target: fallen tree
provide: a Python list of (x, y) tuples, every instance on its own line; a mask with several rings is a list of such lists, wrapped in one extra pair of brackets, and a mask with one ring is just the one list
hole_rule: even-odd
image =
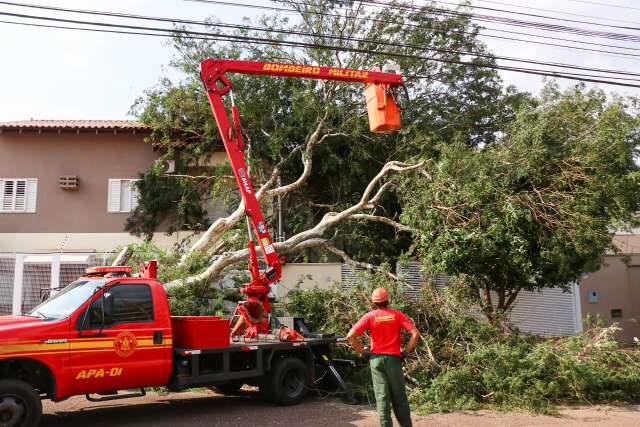
[[(314, 247), (319, 247), (339, 256), (348, 262), (360, 265), (366, 264), (354, 262), (346, 253), (336, 248), (331, 244), (331, 239), (322, 238), (330, 228), (357, 215), (359, 219), (378, 221), (393, 225), (408, 232), (409, 228), (388, 218), (359, 213), (363, 211), (375, 209), (384, 193), (390, 187), (390, 182), (381, 183), (391, 172), (404, 173), (421, 167), (423, 163), (411, 164), (393, 161), (386, 164), (371, 181), (364, 191), (359, 202), (339, 212), (329, 212), (313, 227), (296, 234), (283, 242), (274, 244), (276, 251), (284, 255), (288, 253)], [(234, 266), (240, 262), (248, 260), (249, 254), (249, 249), (241, 249), (235, 251), (225, 252), (215, 257), (207, 269), (198, 274), (168, 282), (165, 287), (169, 288), (182, 284), (191, 284), (219, 276), (227, 269)], [(217, 220), (210, 228), (185, 254), (181, 262), (185, 262), (193, 252), (198, 252), (208, 249), (217, 243), (224, 233), (233, 228), (244, 216), (242, 203), (231, 216)], [(270, 195), (285, 194), (304, 182), (304, 174), (295, 185), (282, 186), (267, 191), (264, 186), (255, 194), (273, 193)], [(310, 171), (311, 154), (306, 162)], [(375, 265), (366, 265), (371, 269), (376, 269)], [(305, 175), (308, 169), (305, 164)]]
[[(360, 86), (312, 80), (233, 75), (236, 103), (242, 115), (251, 177), (271, 230), (276, 229), (274, 198), (281, 198), (285, 238), (277, 240), (276, 249), (290, 260), (322, 261), (339, 259), (375, 271), (384, 263), (393, 267), (384, 273), (394, 279), (393, 266), (403, 258), (419, 259), (428, 271), (448, 273), (467, 284), (466, 288), (480, 302), (487, 317), (497, 320), (515, 303), (520, 291), (567, 285), (601, 266), (603, 252), (611, 248), (611, 228), (630, 228), (636, 223), (634, 215), (640, 208), (640, 181), (634, 160), (640, 140), (634, 100), (608, 99), (604, 93), (578, 86), (562, 93), (551, 83), (538, 98), (503, 87), (484, 45), (476, 39), (477, 30), (467, 18), (452, 18), (426, 10), (367, 9), (360, 1), (343, 5), (330, 1), (290, 2), (299, 11), (296, 23), (266, 15), (256, 22), (263, 28), (238, 31), (231, 35), (270, 37), (274, 42), (258, 46), (237, 41), (222, 42), (177, 36), (173, 43), (179, 54), (172, 63), (185, 73), (178, 83), (165, 79), (139, 99), (133, 111), (152, 129), (150, 140), (176, 161), (176, 173), (166, 176), (153, 168), (141, 180), (141, 204), (129, 218), (127, 230), (150, 237), (159, 224), (171, 223), (170, 229), (203, 231), (190, 246), (183, 248), (178, 265), (180, 273), (168, 277), (169, 287), (205, 281), (212, 285), (230, 269), (241, 267), (247, 257), (244, 209), (226, 164), (206, 168), (206, 159), (220, 150), (215, 124), (195, 66), (202, 58), (211, 57), (312, 64), (368, 69), (391, 58), (400, 62), (411, 98), (403, 112), (404, 129), (398, 134), (381, 136), (368, 134)], [(291, 49), (284, 43), (282, 31), (292, 31), (326, 47)], [(209, 224), (201, 218), (214, 199), (224, 203), (227, 212)], [(461, 50), (479, 55), (471, 64), (458, 64)], [(379, 40), (385, 40), (384, 51), (375, 50)]]
[[(522, 410), (538, 413), (555, 413), (558, 405), (577, 404), (615, 404), (636, 403), (640, 401), (640, 348), (621, 347), (614, 337), (620, 329), (615, 325), (608, 327), (587, 321), (584, 332), (572, 337), (541, 338), (503, 328), (472, 314), (477, 311), (476, 300), (465, 297), (466, 291), (454, 283), (445, 291), (426, 286), (418, 299), (407, 299), (403, 294), (401, 285), (382, 274), (362, 274), (358, 283), (346, 288), (337, 286), (329, 289), (312, 289), (290, 292), (287, 306), (290, 315), (307, 318), (313, 327), (344, 336), (353, 324), (370, 308), (369, 296), (373, 288), (383, 285), (390, 289), (392, 306), (410, 315), (423, 336), (415, 351), (404, 364), (409, 378), (407, 385), (413, 410), (419, 413), (445, 412), (483, 409)], [(373, 402), (373, 394), (368, 363), (345, 345), (339, 349), (340, 357), (352, 359), (357, 364), (355, 369), (344, 368), (344, 373), (358, 397), (365, 402)]]
[[(269, 223), (274, 224), (273, 198), (283, 199), (284, 230), (289, 237), (275, 244), (277, 252), (314, 260), (337, 259), (375, 271), (383, 261), (392, 264), (412, 246), (412, 228), (397, 221), (402, 209), (395, 190), (397, 177), (425, 167), (426, 162), (414, 156), (434, 145), (425, 135), (437, 142), (457, 133), (468, 135), (468, 146), (491, 142), (510, 111), (510, 94), (505, 94), (495, 70), (461, 66), (456, 61), (456, 48), (484, 54), (477, 64), (492, 64), (470, 20), (443, 16), (427, 9), (408, 14), (396, 9), (373, 10), (360, 1), (343, 5), (333, 1), (321, 0), (302, 3), (285, 2), (299, 13), (297, 22), (266, 16), (256, 20), (263, 30), (249, 30), (248, 35), (273, 38), (274, 42), (264, 46), (177, 37), (172, 41), (178, 53), (172, 64), (184, 72), (184, 79), (175, 82), (165, 79), (138, 100), (132, 111), (153, 130), (149, 140), (176, 161), (176, 172), (167, 176), (152, 168), (142, 177), (140, 205), (128, 220), (127, 231), (149, 237), (162, 224), (170, 224), (169, 230), (190, 229), (203, 231), (182, 253), (179, 267), (189, 266), (193, 257), (210, 259), (207, 267), (169, 281), (168, 287), (214, 280), (247, 260), (246, 233), (243, 226), (244, 210), (227, 167), (201, 168), (202, 159), (220, 149), (216, 127), (198, 75), (197, 64), (205, 57), (229, 58), (311, 64), (368, 69), (392, 59), (401, 65), (412, 100), (404, 100), (403, 122), (411, 124), (398, 135), (379, 136), (368, 133), (361, 86), (334, 82), (233, 75), (235, 97), (243, 122), (250, 174)], [(294, 31), (329, 47), (294, 49), (280, 44), (282, 31)], [(208, 224), (201, 206), (210, 200), (223, 201), (229, 213)], [(375, 47), (376, 39), (390, 41), (378, 55), (361, 50)], [(426, 46), (433, 47), (432, 55), (438, 61), (423, 60)], [(446, 28), (446, 34), (433, 35), (433, 27)], [(425, 105), (447, 106), (427, 111)], [(401, 43), (413, 43), (414, 48), (401, 47)], [(429, 79), (412, 77), (429, 74)]]

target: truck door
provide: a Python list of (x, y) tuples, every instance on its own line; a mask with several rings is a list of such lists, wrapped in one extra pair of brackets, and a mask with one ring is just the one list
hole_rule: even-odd
[(80, 394), (111, 391), (165, 384), (170, 376), (172, 356), (170, 321), (166, 304), (154, 304), (151, 286), (143, 283), (121, 283), (108, 287), (94, 298), (88, 311), (82, 309), (75, 323), (79, 335), (70, 342), (70, 378), (75, 394)]

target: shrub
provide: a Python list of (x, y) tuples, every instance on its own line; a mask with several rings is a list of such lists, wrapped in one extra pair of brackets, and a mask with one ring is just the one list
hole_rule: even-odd
[[(425, 290), (417, 300), (410, 301), (401, 296), (401, 286), (378, 276), (363, 276), (361, 282), (348, 289), (336, 286), (326, 290), (315, 289), (291, 292), (287, 308), (291, 314), (306, 318), (315, 328), (344, 335), (349, 329), (370, 307), (368, 296), (374, 287), (384, 284), (390, 290), (394, 307), (402, 310), (413, 319), (423, 336), (414, 356), (406, 363), (408, 374), (417, 381), (417, 385), (407, 382), (414, 409), (423, 413), (487, 408), (505, 410), (525, 410), (538, 413), (553, 413), (556, 405), (574, 403), (619, 403), (640, 401), (640, 351), (621, 348), (615, 340), (616, 327), (589, 326), (585, 332), (575, 337), (557, 338), (542, 338), (523, 334), (503, 326), (486, 322), (480, 312), (454, 286), (446, 291)], [(372, 401), (372, 391), (365, 363), (360, 358), (359, 366), (348, 378), (360, 399)], [(339, 356), (357, 359), (356, 354), (342, 345)]]

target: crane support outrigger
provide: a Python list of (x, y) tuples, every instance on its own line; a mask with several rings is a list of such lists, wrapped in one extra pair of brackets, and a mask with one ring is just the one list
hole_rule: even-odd
[[(243, 136), (238, 108), (235, 104), (232, 91), (232, 84), (226, 74), (235, 73), (329, 80), (366, 84), (366, 97), (371, 131), (381, 133), (389, 133), (399, 129), (400, 123), (399, 107), (392, 91), (402, 85), (402, 75), (398, 73), (349, 69), (295, 64), (217, 59), (210, 58), (201, 62), (201, 77), (236, 181), (241, 193), (248, 222), (249, 242), (249, 271), (252, 279), (241, 288), (241, 292), (247, 295), (247, 303), (260, 303), (263, 313), (270, 314), (271, 310), (268, 298), (271, 286), (280, 280), (282, 272), (282, 260), (277, 254), (262, 211), (254, 191), (245, 161)], [(245, 337), (254, 338), (259, 334), (269, 332), (269, 321), (258, 314), (250, 312), (241, 304), (237, 311), (246, 324)], [(257, 256), (252, 234), (256, 236), (267, 267), (261, 274), (259, 270)], [(223, 96), (230, 94), (231, 108), (231, 122), (223, 100)]]

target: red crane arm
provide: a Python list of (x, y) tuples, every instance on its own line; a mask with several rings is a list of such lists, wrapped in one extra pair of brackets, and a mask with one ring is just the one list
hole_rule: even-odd
[(248, 295), (247, 301), (260, 301), (266, 312), (271, 312), (267, 297), (271, 284), (281, 279), (281, 261), (273, 246), (273, 242), (257, 199), (246, 167), (242, 132), (238, 110), (231, 95), (231, 123), (222, 97), (231, 91), (233, 85), (224, 73), (237, 73), (332, 80), (370, 84), (383, 84), (389, 86), (398, 86), (402, 84), (402, 78), (400, 74), (316, 66), (263, 62), (213, 59), (207, 59), (201, 62), (201, 77), (228, 157), (237, 183), (241, 191), (246, 214), (249, 218), (268, 267), (264, 273), (260, 274), (253, 240), (249, 240), (249, 251), (250, 255), (249, 268), (252, 278), (251, 282), (243, 286), (242, 292)]
[(224, 95), (231, 87), (229, 80), (223, 75), (228, 72), (247, 74), (267, 75), (289, 77), (307, 78), (362, 83), (386, 84), (392, 86), (398, 86), (402, 84), (402, 75), (377, 71), (368, 71), (340, 68), (294, 64), (249, 61), (231, 60), (208, 59), (201, 62), (201, 77), (207, 87), (207, 81), (212, 82), (220, 80), (229, 89), (223, 90)]

